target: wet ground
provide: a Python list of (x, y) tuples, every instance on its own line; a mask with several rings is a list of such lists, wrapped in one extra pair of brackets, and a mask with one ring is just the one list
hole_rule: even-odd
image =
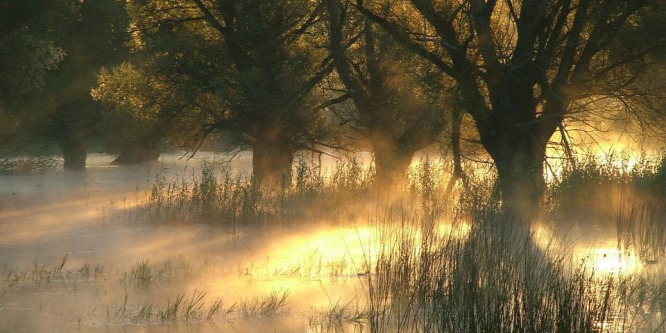
[[(216, 332), (220, 330), (244, 332), (301, 332), (325, 330), (327, 308), (347, 309), (351, 312), (364, 305), (367, 267), (363, 265), (364, 259), (372, 255), (372, 244), (375, 240), (374, 228), (367, 226), (363, 219), (336, 226), (324, 221), (313, 221), (308, 224), (255, 227), (233, 231), (204, 225), (177, 225), (155, 226), (132, 223), (127, 219), (145, 197), (147, 188), (157, 171), (176, 178), (199, 172), (203, 159), (225, 159), (208, 155), (187, 161), (178, 158), (182, 155), (165, 155), (157, 165), (125, 168), (108, 167), (111, 156), (92, 155), (86, 172), (52, 172), (22, 175), (0, 175), (0, 332)], [(572, 251), (581, 260), (586, 260), (597, 270), (613, 273), (643, 269), (643, 264), (634, 257), (618, 252), (614, 229), (593, 225), (586, 229), (572, 228), (566, 231), (568, 238), (581, 244)], [(562, 246), (549, 228), (534, 230), (543, 247)], [(231, 167), (239, 172), (247, 171), (251, 165), (251, 156), (241, 155)], [(353, 330), (356, 326), (349, 324), (345, 331)]]
[[(101, 331), (144, 332), (216, 331), (220, 326), (239, 331), (306, 331), (318, 309), (328, 308), (339, 303), (356, 304), (363, 282), (350, 258), (363, 256), (361, 244), (370, 234), (361, 226), (334, 227), (322, 222), (299, 226), (256, 227), (234, 231), (202, 225), (149, 226), (133, 224), (125, 219), (145, 197), (146, 189), (156, 172), (163, 172), (169, 177), (186, 177), (193, 170), (198, 173), (203, 159), (212, 160), (212, 155), (188, 161), (178, 160), (179, 155), (165, 155), (157, 165), (123, 168), (107, 167), (112, 157), (94, 154), (85, 172), (51, 172), (40, 174), (0, 176), (0, 267), (3, 274), (0, 286), (0, 332), (40, 332)], [(182, 294), (184, 305), (189, 301), (199, 308), (186, 319), (184, 314), (172, 319), (157, 318), (157, 313), (171, 306)], [(252, 160), (242, 156), (234, 161), (233, 170), (247, 170)], [(211, 320), (204, 320), (218, 299), (223, 302)], [(152, 306), (152, 316), (139, 317), (143, 306)], [(284, 296), (286, 301), (265, 309), (260, 307)]]

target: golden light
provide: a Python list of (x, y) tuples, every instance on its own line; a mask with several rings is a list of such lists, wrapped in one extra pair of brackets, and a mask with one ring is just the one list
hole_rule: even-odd
[(451, 223), (442, 222), (438, 224), (437, 229), (437, 236), (446, 239), (446, 238), (457, 239), (462, 239), (466, 238), (469, 234), (471, 230), (471, 224), (465, 221), (459, 221), (461, 222)]
[(623, 274), (630, 274), (638, 272), (642, 269), (642, 264), (638, 257), (633, 253), (619, 250), (613, 247), (594, 247), (592, 248), (581, 248), (576, 250), (575, 256), (587, 267), (593, 270), (595, 273), (605, 275), (610, 274), (614, 275)]
[(532, 236), (535, 242), (542, 250), (546, 250), (554, 256), (561, 256), (571, 250), (571, 257), (573, 264), (581, 264), (587, 269), (592, 271), (596, 274), (603, 275), (614, 274), (612, 275), (625, 274), (630, 274), (638, 272), (643, 268), (643, 264), (636, 254), (631, 251), (622, 250), (618, 249), (614, 241), (609, 240), (599, 245), (582, 245), (572, 241), (558, 238), (550, 228), (542, 224), (537, 224), (531, 228)]
[(540, 223), (531, 227), (531, 231), (532, 237), (534, 241), (541, 249), (546, 250), (552, 250), (557, 243), (554, 235), (551, 229), (544, 225)]
[(283, 238), (269, 245), (267, 249), (261, 251), (261, 255), (270, 254), (264, 258), (257, 258), (258, 262), (263, 259), (266, 264), (266, 273), (273, 275), (283, 272), (298, 270), (300, 274), (315, 275), (326, 275), (335, 274), (354, 275), (376, 257), (377, 249), (377, 229), (373, 227), (361, 226), (354, 227), (324, 228), (311, 232), (299, 233)]

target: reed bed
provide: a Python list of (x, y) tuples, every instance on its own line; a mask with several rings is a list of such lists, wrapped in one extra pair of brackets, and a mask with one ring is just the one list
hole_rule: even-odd
[[(448, 173), (437, 161), (424, 160), (411, 170), (406, 185), (387, 199), (374, 187), (372, 170), (353, 160), (338, 164), (332, 172), (322, 173), (303, 163), (298, 166), (293, 184), (284, 184), (270, 191), (261, 191), (249, 177), (233, 176), (229, 170), (216, 171), (208, 167), (190, 181), (170, 182), (158, 175), (140, 217), (155, 223), (176, 222), (200, 222), (238, 227), (245, 225), (278, 222), (302, 222), (313, 218), (334, 220), (363, 215), (377, 225), (377, 242), (367, 245), (368, 253), (357, 268), (359, 282), (365, 287), (358, 303), (335, 304), (330, 309), (308, 315), (308, 322), (313, 331), (335, 331), (345, 328), (357, 331), (392, 332), (666, 332), (666, 287), (663, 276), (644, 273), (612, 274), (596, 270), (590, 265), (573, 259), (569, 248), (538, 246), (531, 228), (505, 220), (501, 213), (499, 196), (492, 176), (474, 173), (467, 175), (447, 194)], [(645, 263), (658, 263), (666, 253), (666, 160), (625, 163), (600, 162), (590, 158), (564, 168), (562, 174), (549, 187), (544, 222), (557, 224), (567, 220), (582, 224), (602, 222), (617, 230), (619, 248), (623, 251), (635, 251)], [(468, 229), (463, 236), (440, 232), (438, 227), (444, 220), (454, 228), (464, 224)], [(255, 313), (262, 312), (250, 307), (240, 312)], [(272, 303), (285, 304), (286, 297)]]
[(429, 223), (422, 223), (416, 233), (405, 228), (386, 227), (382, 234), (381, 247), (376, 260), (369, 265), (375, 269), (367, 276), (368, 304), (368, 327), (371, 332), (642, 332), (663, 332), (663, 314), (666, 309), (666, 284), (647, 275), (614, 275), (596, 271), (583, 263), (573, 261), (566, 251), (539, 248), (535, 243), (530, 232), (501, 219), (498, 215), (474, 224), (466, 239), (435, 234)]

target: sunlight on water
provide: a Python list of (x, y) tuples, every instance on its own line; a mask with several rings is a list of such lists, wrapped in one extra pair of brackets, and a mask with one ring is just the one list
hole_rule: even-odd
[[(328, 274), (356, 274), (362, 265), (376, 257), (377, 227), (358, 226), (354, 227), (324, 228), (305, 234), (300, 233), (275, 241), (261, 253), (265, 253), (268, 269), (277, 272), (294, 267), (309, 268), (326, 268), (333, 269)], [(344, 271), (335, 271), (332, 267), (345, 268)]]
[[(143, 325), (154, 325), (144, 331), (159, 331), (159, 320), (154, 316), (144, 321), (135, 321), (125, 313), (136, 315), (142, 305), (149, 303), (163, 308), (180, 294), (191, 295), (197, 290), (206, 292), (206, 307), (217, 297), (224, 299), (226, 308), (243, 304), (263, 304), (265, 295), (288, 294), (287, 305), (276, 316), (237, 326), (235, 331), (254, 331), (314, 332), (325, 331), (325, 325), (306, 316), (333, 315), (347, 306), (362, 311), (368, 300), (367, 284), (377, 276), (373, 268), (381, 255), (397, 249), (416, 257), (448, 241), (466, 240), (474, 228), (470, 221), (450, 221), (443, 218), (425, 231), (418, 225), (393, 224), (368, 226), (363, 218), (341, 216), (342, 226), (333, 226), (330, 222), (316, 220), (296, 225), (285, 224), (256, 227), (242, 227), (231, 231), (206, 225), (190, 224), (145, 226), (123, 223), (145, 198), (145, 192), (138, 194), (136, 183), (150, 178), (147, 170), (91, 167), (85, 176), (56, 174), (46, 177), (6, 177), (5, 197), (10, 198), (0, 211), (0, 271), (4, 270), (4, 284), (0, 283), (0, 321), (11, 320), (10, 327), (24, 327), (26, 332), (73, 331), (77, 329), (88, 332), (98, 328), (102, 331), (144, 330)], [(644, 266), (637, 256), (618, 250), (613, 239), (586, 226), (571, 238), (575, 240), (583, 233), (587, 242), (570, 243), (544, 223), (531, 228), (534, 243), (555, 257), (565, 253), (574, 265), (581, 265), (598, 277), (640, 273)], [(169, 170), (175, 179), (184, 178), (186, 166), (178, 165)], [(182, 332), (190, 328), (173, 325), (165, 331)], [(337, 331), (358, 332), (357, 326), (349, 325)], [(120, 217), (116, 220), (105, 220), (106, 210)], [(68, 259), (62, 270), (56, 269), (63, 255)], [(436, 168), (445, 169), (440, 162), (433, 162)], [(243, 318), (243, 310), (237, 310), (237, 318)], [(139, 275), (143, 263), (145, 277)], [(599, 323), (599, 329), (607, 327), (607, 323)], [(65, 328), (52, 331), (51, 326)], [(55, 318), (52, 325), (46, 317)]]
[(561, 255), (565, 251), (571, 251), (572, 262), (581, 264), (586, 268), (597, 274), (604, 275), (632, 274), (640, 272), (643, 267), (642, 263), (638, 257), (633, 251), (619, 250), (616, 245), (616, 241), (609, 239), (604, 243), (588, 245), (578, 243), (574, 241), (568, 241), (566, 238), (558, 239), (551, 229), (541, 224), (536, 224), (532, 229), (532, 235), (535, 242), (541, 249), (546, 250), (556, 256)]
[(463, 239), (467, 237), (471, 231), (471, 224), (467, 222), (461, 221), (454, 224), (449, 223), (445, 222), (440, 222), (437, 227), (437, 236), (445, 239), (449, 237), (453, 239)]
[(593, 247), (589, 248), (576, 248), (574, 255), (582, 261), (586, 266), (591, 268), (595, 273), (604, 274), (631, 274), (639, 272), (642, 268), (642, 264), (636, 255), (630, 252), (621, 251), (614, 247)]

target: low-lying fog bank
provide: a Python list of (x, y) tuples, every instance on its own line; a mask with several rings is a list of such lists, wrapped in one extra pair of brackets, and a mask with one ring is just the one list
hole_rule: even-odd
[[(619, 246), (615, 222), (556, 224), (547, 221), (533, 225), (529, 242), (503, 238), (487, 241), (488, 231), (463, 212), (468, 208), (492, 220), (493, 205), (476, 197), (462, 198), (453, 205), (436, 201), (441, 187), (431, 183), (430, 162), (416, 163), (409, 180), (411, 188), (387, 201), (378, 200), (380, 195), (364, 188), (361, 169), (348, 169), (328, 159), (322, 169), (331, 171), (342, 185), (325, 185), (325, 180), (302, 180), (299, 188), (276, 194), (220, 202), (197, 196), (203, 186), (221, 186), (210, 192), (222, 197), (228, 188), (247, 190), (238, 183), (224, 186), (225, 172), (217, 170), (208, 184), (201, 177), (229, 156), (204, 155), (193, 160), (178, 159), (182, 155), (164, 155), (158, 164), (125, 168), (109, 167), (110, 156), (92, 155), (86, 172), (55, 172), (0, 177), (0, 331), (15, 332), (216, 332), (221, 330), (265, 332), (402, 331), (466, 331), (467, 324), (478, 321), (494, 332), (517, 327), (605, 330), (665, 330), (660, 323), (664, 309), (663, 260), (642, 260), (636, 253)], [(235, 177), (251, 168), (251, 155), (241, 155), (227, 168)], [(250, 210), (226, 211), (234, 204), (251, 204)], [(564, 324), (555, 319), (570, 317), (576, 322)], [(188, 216), (207, 213), (208, 221)], [(543, 306), (532, 307), (535, 296)], [(230, 217), (238, 221), (232, 222), (219, 220)], [(535, 316), (533, 324), (524, 316)], [(469, 317), (473, 312), (484, 318)]]

